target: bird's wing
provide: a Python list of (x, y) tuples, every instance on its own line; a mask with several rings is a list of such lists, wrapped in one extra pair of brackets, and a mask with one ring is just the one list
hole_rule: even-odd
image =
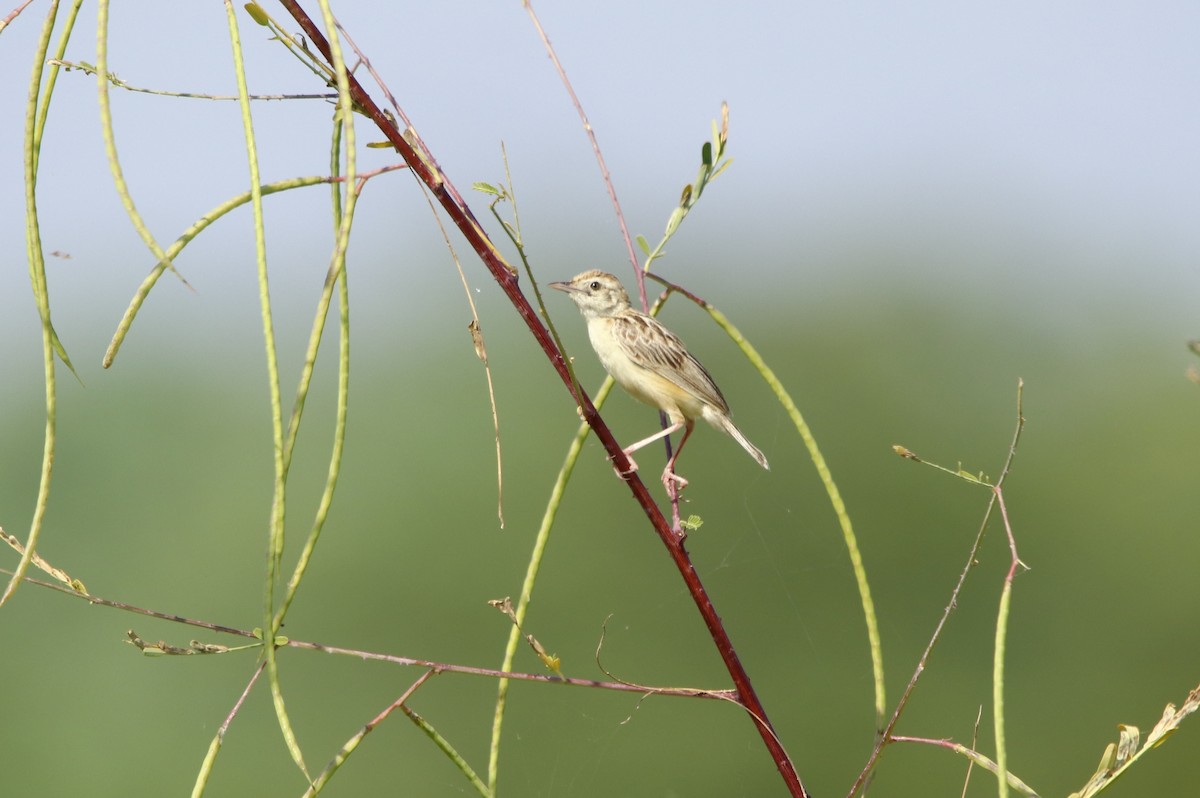
[(728, 405), (716, 384), (702, 364), (688, 352), (682, 340), (651, 316), (637, 312), (633, 312), (617, 317), (614, 327), (614, 336), (625, 353), (635, 364), (656, 374), (683, 388), (724, 413), (729, 414)]

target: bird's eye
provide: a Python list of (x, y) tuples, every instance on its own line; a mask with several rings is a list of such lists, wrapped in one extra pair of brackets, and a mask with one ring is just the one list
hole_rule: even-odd
[(599, 281), (593, 281), (589, 286), (592, 291), (597, 291), (600, 289), (601, 285)]

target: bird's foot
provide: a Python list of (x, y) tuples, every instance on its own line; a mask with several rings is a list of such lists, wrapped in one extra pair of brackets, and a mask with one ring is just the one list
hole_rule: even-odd
[(674, 472), (669, 465), (662, 473), (662, 482), (669, 493), (672, 491), (672, 485), (676, 485), (678, 490), (680, 491), (689, 484), (688, 480)]
[(613, 467), (618, 477), (627, 481), (638, 471), (639, 467), (637, 463), (627, 451), (622, 451), (628, 461), (629, 465), (629, 470), (623, 471), (614, 462)]

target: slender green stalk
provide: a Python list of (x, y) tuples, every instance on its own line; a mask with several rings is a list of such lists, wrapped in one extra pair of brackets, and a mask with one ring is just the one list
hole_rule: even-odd
[(885, 705), (885, 689), (881, 642), (875, 609), (861, 555), (849, 516), (832, 475), (809, 428), (789, 394), (758, 352), (724, 314), (703, 299), (655, 274), (647, 273), (649, 277), (666, 286), (669, 290), (681, 293), (706, 310), (714, 320), (736, 344), (770, 387), (793, 422), (807, 448), (825, 488), (840, 524), (860, 594), (873, 666), (877, 728), (883, 729)]
[(491, 798), (494, 793), (478, 776), (468, 763), (450, 743), (447, 739), (438, 732), (431, 724), (418, 714), (406, 706), (401, 706), (403, 710), (408, 716), (451, 760), (466, 777), (479, 794), (485, 798)]
[[(119, 323), (102, 362), (104, 368), (111, 367), (137, 314), (160, 277), (183, 249), (205, 229), (226, 214), (252, 200), (252, 192), (247, 191), (221, 203), (205, 214), (183, 232), (165, 252), (166, 258), (157, 263), (136, 291)], [(261, 187), (261, 197), (281, 191), (331, 182), (336, 178), (328, 176), (311, 176), (283, 180)]]
[(45, 59), (58, 10), (58, 0), (52, 0), (35, 52), (26, 107), (24, 138), (24, 182), (26, 205), (26, 235), (27, 259), (31, 283), (42, 326), (46, 413), (42, 467), (33, 518), (23, 554), (0, 599), (1, 607), (19, 586), (33, 559), (44, 520), (52, 480), (56, 433), (57, 395), (54, 361), (56, 336), (51, 323), (49, 301), (36, 200), (37, 174), (42, 127), (45, 119), (37, 113)]
[[(552, 489), (531, 552), (520, 596), (514, 608), (515, 621), (506, 644), (501, 670), (510, 672), (522, 640), (521, 627), (524, 623), (550, 535), (566, 487), (591, 428), (585, 421), (576, 432)], [(475, 188), (498, 198), (488, 206), (516, 249), (530, 281), (539, 310), (558, 349), (562, 353), (576, 396), (581, 390), (573, 365), (547, 309), (526, 253), (520, 228), (517, 204), (505, 152), (505, 168), (508, 185), (498, 188), (478, 183)], [(489, 754), (487, 790), (494, 794), (497, 789), (500, 745), (510, 680), (501, 677), (498, 683)], [(602, 408), (615, 383), (611, 376), (607, 376), (592, 400), (597, 412)], [(514, 221), (511, 225), (501, 217), (495, 206), (504, 199), (512, 204)]]
[[(266, 668), (277, 719), (289, 751), (295, 763), (311, 782), (302, 752), (288, 717), (279, 675), (274, 636), (274, 593), (284, 545), (287, 470), (284, 452), (284, 438), (277, 344), (275, 339), (269, 287), (261, 186), (257, 149), (237, 19), (231, 0), (225, 0), (228, 25), (248, 160), (251, 197), (254, 219), (257, 275), (266, 357), (274, 458), (274, 485), (268, 532), (267, 565), (264, 581), (264, 612), (263, 637)], [(101, 73), (108, 72), (98, 64)]]
[[(73, 374), (75, 370), (52, 322), (36, 197), (37, 178), (40, 165), (40, 148), (58, 71), (57, 67), (52, 67), (42, 89), (42, 82), (49, 43), (56, 22), (59, 3), (53, 0), (47, 13), (35, 52), (26, 107), (23, 153), (26, 208), (26, 233), (27, 261), (34, 298), (42, 325), (43, 341), (43, 361), (46, 403), (46, 422), (39, 488), (29, 532), (21, 558), (0, 599), (0, 606), (4, 605), (17, 588), (35, 555), (48, 505), (56, 446), (57, 412), (57, 385), (54, 358), (56, 354)], [(59, 40), (57, 55), (65, 51), (75, 24), (82, 0), (75, 0), (69, 9)]]
[(1007, 778), (1008, 772), (1005, 727), (1004, 680), (1007, 628), (1012, 592), (1012, 579), (1005, 580), (1000, 599), (995, 635), (995, 644), (993, 666), (993, 720), (996, 750), (997, 781), (999, 798), (1007, 798), (1009, 785)]
[(714, 320), (738, 346), (770, 387), (789, 416), (803, 440), (826, 491), (839, 523), (855, 577), (867, 629), (869, 646), (872, 663), (877, 729), (882, 728), (885, 717), (885, 687), (881, 640), (876, 612), (860, 550), (846, 507), (826, 462), (810, 430), (790, 395), (757, 351), (719, 310), (705, 302), (703, 306)]
[(136, 207), (121, 167), (116, 147), (109, 93), (109, 84), (104, 76), (108, 73), (107, 56), (107, 28), (109, 0), (99, 0), (98, 6), (97, 61), (96, 68), (101, 128), (107, 158), (115, 187), (132, 225), (158, 262), (165, 261), (170, 269), (186, 284), (188, 283), (175, 268), (146, 225)]
[[(552, 529), (567, 485), (591, 428), (585, 421), (579, 427), (568, 448), (563, 464), (552, 488), (530, 556), (520, 596), (514, 609), (516, 623), (512, 626), (505, 650), (501, 671), (511, 671), (522, 640), (521, 627), (524, 623)], [(488, 789), (493, 793), (497, 790), (500, 742), (510, 680), (502, 677), (498, 682), (498, 696), (493, 718), (488, 770)], [(616, 383), (611, 376), (607, 376), (593, 397), (594, 407), (600, 411)]]
[[(74, 0), (69, 9), (61, 32), (57, 49), (54, 57), (44, 62), (52, 65), (47, 74), (44, 91), (42, 92), (36, 127), (33, 151), (35, 173), (38, 167), (38, 160), (40, 156), (40, 147), (54, 89), (56, 85), (59, 69), (55, 62), (64, 55), (71, 37), (83, 0)], [(40, 71), (42, 61), (35, 66), (35, 71)], [(53, 5), (57, 8), (57, 0)]]
[[(1015, 540), (1003, 495), (1003, 485), (999, 482), (993, 489), (1009, 543), (1012, 559), (1001, 594), (996, 627), (993, 669), (993, 716), (997, 766), (1002, 777), (999, 781), (999, 798), (1007, 798), (1009, 785), (1003, 776), (1008, 773), (1005, 725), (1005, 707), (1004, 696), (1006, 640), (1014, 577), (1022, 565), (1017, 552)], [(1020, 387), (1018, 393), (1018, 409), (1020, 406)]]
[(309, 788), (304, 794), (303, 798), (309, 798), (319, 793), (329, 782), (337, 771), (358, 748), (365, 738), (370, 733), (397, 709), (409, 712), (403, 703), (431, 677), (437, 673), (433, 670), (428, 670), (419, 677), (404, 693), (364, 726), (343, 745), (323, 770), (312, 782)]
[(344, 450), (348, 405), (350, 357), (349, 300), (345, 257), (349, 243), (351, 226), (358, 195), (356, 188), (356, 155), (353, 119), (347, 90), (339, 95), (342, 101), (335, 123), (331, 149), (331, 174), (339, 174), (343, 132), (347, 166), (343, 190), (337, 183), (332, 186), (332, 201), (336, 240), (330, 268), (319, 299), (285, 444), (285, 461), (290, 463), (327, 318), (334, 286), (339, 287), (339, 353), (338, 394), (333, 445), (325, 484), (309, 535), (302, 550), (275, 619), (274, 630), (280, 627), (310, 562), (331, 507), (338, 480)]
[(216, 763), (216, 759), (223, 745), (223, 736), (219, 731), (212, 739), (203, 760), (191, 793), (191, 798), (199, 798), (203, 795)]
[(996, 627), (993, 669), (993, 717), (996, 752), (996, 763), (999, 770), (999, 798), (1007, 798), (1009, 785), (1007, 778), (1008, 773), (1005, 725), (1004, 685), (1007, 630), (1014, 578), (1023, 564), (1020, 560), (1014, 535), (1003, 494), (1003, 486), (1011, 467), (1024, 425), (1023, 406), (1023, 380), (1018, 380), (1017, 393), (1017, 424), (1007, 458), (999, 478), (993, 488), (993, 493), (1000, 512), (1010, 550), (1011, 560), (1001, 594)]
[[(522, 640), (521, 629), (525, 619), (549, 538), (565, 489), (591, 428), (585, 421), (576, 432), (552, 489), (530, 556), (521, 594), (514, 609), (515, 622), (507, 641), (501, 670), (510, 672)], [(539, 310), (557, 347), (564, 355), (564, 360), (577, 397), (581, 389), (570, 358), (546, 307), (523, 244), (512, 181), (505, 158), (506, 175), (509, 186), (498, 188), (477, 183), (476, 189), (498, 197), (488, 206), (516, 249), (529, 278)], [(498, 684), (497, 702), (494, 712), (489, 756), (488, 789), (493, 793), (497, 790), (500, 743), (510, 680), (501, 678)], [(593, 398), (593, 405), (598, 412), (603, 406), (615, 383), (611, 376), (607, 376)], [(514, 224), (510, 225), (497, 213), (496, 204), (503, 200), (511, 201), (514, 213)], [(650, 315), (658, 315), (665, 299), (650, 308)]]

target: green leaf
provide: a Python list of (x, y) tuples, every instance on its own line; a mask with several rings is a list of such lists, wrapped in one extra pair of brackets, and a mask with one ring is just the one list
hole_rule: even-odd
[(1140, 744), (1140, 731), (1137, 726), (1121, 724), (1119, 724), (1119, 740), (1117, 752), (1117, 759), (1118, 763), (1123, 764), (1131, 759), (1138, 749)]
[(635, 240), (645, 255), (649, 255), (651, 251), (650, 245), (644, 236), (639, 233), (635, 238)]
[(989, 483), (984, 479), (984, 475), (981, 473), (977, 475), (963, 470), (960, 465), (955, 474), (966, 481), (981, 485), (987, 486)]
[(471, 185), (473, 189), (482, 193), (498, 196), (502, 196), (502, 192), (497, 187), (485, 182), (475, 182)]
[(711, 167), (713, 163), (713, 145), (709, 142), (705, 142), (702, 147), (702, 155), (701, 157), (703, 165)]
[(672, 213), (667, 223), (665, 235), (669, 237), (675, 232), (682, 220), (686, 212), (683, 207), (677, 207)]
[(265, 11), (256, 2), (246, 3), (244, 7), (247, 12), (257, 24), (265, 27), (269, 26), (269, 17)]
[(62, 343), (52, 325), (50, 325), (51, 339), (52, 345), (56, 353), (60, 359), (82, 385), (82, 381), (72, 363)]

